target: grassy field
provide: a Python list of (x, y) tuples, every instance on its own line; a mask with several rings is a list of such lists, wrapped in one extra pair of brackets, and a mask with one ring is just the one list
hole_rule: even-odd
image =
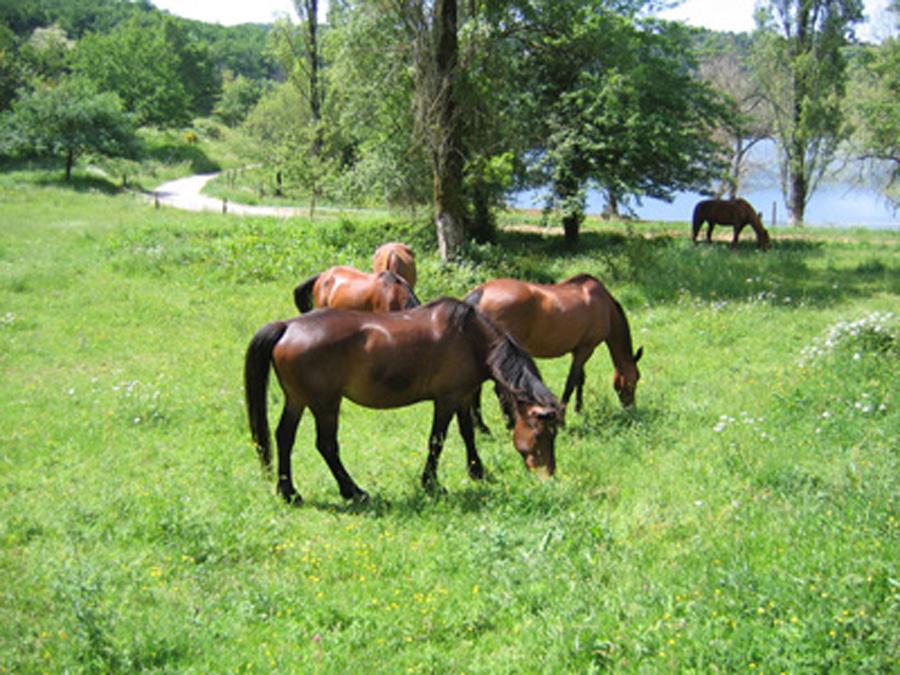
[[(503, 232), (497, 245), (472, 247), (459, 267), (443, 267), (435, 256), (431, 226), (398, 218), (252, 219), (162, 210), (89, 179), (67, 188), (45, 173), (6, 171), (0, 182), (0, 672), (563, 672), (622, 671), (897, 672), (900, 649), (900, 584), (898, 574), (898, 306), (900, 261), (897, 232), (775, 230), (773, 251), (758, 253), (749, 235), (739, 251), (689, 244), (686, 225), (589, 223), (577, 253), (543, 232)], [(295, 451), (295, 480), (306, 504), (285, 507), (259, 472), (243, 409), (242, 372), (246, 343), (262, 323), (294, 314), (291, 292), (298, 279), (336, 263), (367, 267), (372, 249), (387, 239), (403, 239), (419, 253), (419, 296), (460, 295), (484, 279), (506, 274), (547, 282), (581, 271), (602, 278), (627, 309), (637, 345), (645, 346), (636, 412), (619, 409), (611, 385), (612, 366), (603, 347), (587, 365), (586, 413), (570, 414), (557, 442), (558, 477), (541, 484), (526, 473), (502, 425), (498, 405), (485, 397), (485, 417), (495, 433), (477, 438), (490, 480), (476, 484), (466, 477), (463, 442), (451, 432), (438, 474), (447, 494), (430, 498), (417, 483), (426, 455), (430, 405), (377, 413), (344, 403), (340, 435), (345, 466), (373, 500), (361, 506), (346, 505), (313, 444), (313, 423), (304, 418)], [(540, 362), (550, 388), (561, 391), (567, 359)]]

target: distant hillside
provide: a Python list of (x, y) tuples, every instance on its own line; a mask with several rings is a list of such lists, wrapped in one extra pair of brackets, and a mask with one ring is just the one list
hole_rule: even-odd
[[(157, 14), (173, 15), (156, 8), (149, 0), (27, 0), (0, 0), (0, 23), (5, 24), (18, 38), (25, 39), (37, 28), (55, 25), (63, 29), (70, 39), (77, 40), (92, 32), (105, 33), (135, 17)], [(273, 60), (266, 55), (266, 39), (271, 26), (260, 24), (247, 24), (229, 27), (174, 17), (172, 18), (185, 26), (191, 35), (207, 44), (218, 68), (258, 80), (278, 78), (279, 69)]]

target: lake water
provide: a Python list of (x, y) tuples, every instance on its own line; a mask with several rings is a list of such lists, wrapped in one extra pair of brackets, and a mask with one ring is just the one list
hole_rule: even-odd
[[(805, 210), (805, 223), (812, 226), (827, 227), (863, 227), (875, 229), (900, 229), (900, 210), (895, 210), (887, 199), (875, 189), (863, 187), (848, 181), (834, 180), (830, 183), (821, 185), (814, 193)], [(786, 226), (788, 217), (788, 212), (781, 194), (777, 176), (765, 168), (774, 166), (774, 143), (768, 141), (753, 147), (749, 164), (755, 168), (739, 194), (763, 214), (763, 222), (768, 227), (772, 226), (773, 204), (776, 216), (775, 225)], [(690, 221), (695, 204), (706, 197), (698, 193), (679, 192), (672, 203), (646, 198), (641, 205), (629, 204), (639, 219), (665, 221)], [(543, 206), (542, 191), (531, 190), (516, 194), (509, 202), (511, 206), (526, 208), (539, 208)], [(588, 191), (587, 210), (588, 214), (601, 214), (606, 206), (604, 195), (596, 191)], [(627, 213), (623, 206), (619, 212)]]

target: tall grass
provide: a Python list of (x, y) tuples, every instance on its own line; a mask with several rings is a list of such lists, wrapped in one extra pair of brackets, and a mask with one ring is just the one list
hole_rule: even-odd
[[(88, 187), (76, 192), (33, 174), (0, 174), (0, 495), (0, 671), (98, 671), (476, 672), (725, 670), (891, 672), (897, 670), (898, 626), (898, 275), (897, 234), (804, 233), (761, 254), (748, 242), (734, 253), (721, 244), (695, 247), (665, 227), (591, 224), (578, 251), (567, 250), (556, 236), (504, 232), (494, 245), (472, 246), (460, 266), (440, 265), (429, 225), (396, 218), (254, 219), (159, 210), (138, 199)], [(295, 481), (306, 502), (299, 510), (281, 504), (259, 471), (246, 427), (241, 379), (243, 354), (250, 337), (265, 321), (294, 314), (291, 290), (300, 277), (337, 263), (367, 267), (374, 246), (385, 239), (405, 239), (419, 254), (420, 298), (460, 294), (489, 277), (511, 275), (549, 282), (583, 270), (600, 276), (626, 307), (637, 344), (646, 347), (636, 412), (618, 408), (603, 347), (588, 364), (584, 414), (570, 414), (557, 442), (558, 478), (539, 484), (521, 466), (493, 401), (484, 400), (492, 435), (477, 437), (490, 479), (478, 484), (466, 478), (462, 440), (451, 433), (438, 473), (447, 494), (430, 498), (417, 484), (426, 453), (430, 406), (375, 412), (344, 402), (340, 434), (344, 463), (373, 499), (366, 505), (347, 505), (314, 447), (312, 421), (302, 421), (295, 451)], [(551, 389), (562, 389), (567, 359), (540, 363)]]

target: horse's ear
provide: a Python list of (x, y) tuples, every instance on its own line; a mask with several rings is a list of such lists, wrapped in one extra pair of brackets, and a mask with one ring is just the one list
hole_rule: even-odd
[(640, 360), (643, 354), (643, 347), (641, 346), (637, 351), (634, 356), (633, 360), (635, 364)]

